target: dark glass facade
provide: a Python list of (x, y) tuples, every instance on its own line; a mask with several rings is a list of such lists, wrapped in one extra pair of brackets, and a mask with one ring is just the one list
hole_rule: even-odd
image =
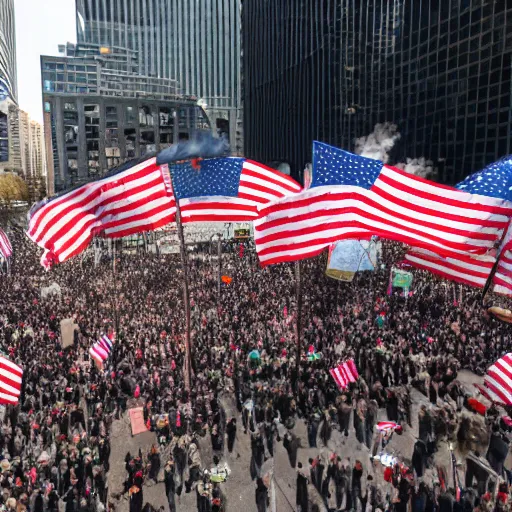
[(202, 100), (210, 118), (219, 132), (223, 132), (230, 140), (233, 149), (240, 145), (242, 137), (241, 128), (241, 25), (240, 0), (77, 0), (77, 39), (80, 44), (94, 45), (110, 53), (126, 53), (128, 66), (140, 75), (177, 80), (182, 95), (196, 97)]
[(284, 161), (290, 163), (293, 175), (299, 178), (306, 163), (311, 161), (312, 140), (320, 140), (350, 150), (354, 150), (354, 139), (372, 132), (375, 123), (388, 121), (397, 124), (402, 136), (392, 153), (393, 163), (424, 156), (434, 161), (443, 182), (454, 183), (512, 151), (512, 86), (511, 75), (512, 53), (512, 3), (499, 0), (369, 0), (364, 3), (353, 0), (305, 0), (294, 2), (286, 0), (244, 0), (242, 15), (244, 58), (244, 116), (245, 150), (248, 157), (264, 161)]

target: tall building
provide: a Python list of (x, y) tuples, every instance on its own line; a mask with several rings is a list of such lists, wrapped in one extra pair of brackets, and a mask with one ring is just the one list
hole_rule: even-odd
[(2, 0), (0, 3), (0, 101), (9, 98), (17, 103), (17, 84), (16, 59), (15, 26), (14, 0)]
[(93, 45), (105, 53), (126, 54), (126, 66), (139, 75), (176, 80), (179, 84), (182, 94), (197, 97), (205, 108), (214, 127), (228, 137), (235, 152), (242, 150), (241, 49), (241, 0), (129, 0), (104, 2), (104, 0), (77, 0), (77, 39), (79, 43)]
[(0, 170), (15, 170), (18, 163), (10, 161), (10, 146), (15, 145), (19, 145), (19, 141), (12, 141), (12, 135), (9, 129), (12, 124), (11, 105), (17, 105), (17, 85), (16, 62), (15, 29), (14, 4), (14, 0), (2, 0), (0, 3)]
[(394, 163), (424, 156), (434, 161), (442, 181), (452, 184), (512, 151), (512, 85), (511, 76), (512, 54), (512, 3), (499, 0), (428, 0), (369, 0), (365, 3), (346, 0), (303, 0), (299, 2), (284, 0), (244, 0), (242, 18), (244, 58), (244, 115), (245, 151), (248, 157), (264, 161), (281, 161), (290, 163), (293, 175), (299, 178), (306, 163), (311, 161), (312, 140), (320, 140), (353, 151), (355, 139), (372, 132), (376, 123), (389, 121), (397, 124), (402, 136), (392, 155)]
[(114, 53), (103, 54), (88, 45), (67, 45), (64, 55), (56, 57), (42, 56), (41, 61), (44, 116), (48, 178), (47, 189), (49, 194), (57, 193), (100, 177), (108, 170), (130, 159), (163, 149), (174, 143), (188, 138), (193, 130), (210, 130), (210, 124), (205, 113), (198, 105), (195, 97), (183, 97), (179, 92), (175, 80), (138, 75), (130, 69), (125, 55)]

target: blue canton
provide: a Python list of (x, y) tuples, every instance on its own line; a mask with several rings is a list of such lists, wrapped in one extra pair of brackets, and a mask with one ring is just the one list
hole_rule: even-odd
[(463, 181), (455, 187), (469, 193), (504, 199), (512, 201), (512, 155), (510, 155), (469, 176)]
[(179, 199), (209, 196), (218, 196), (237, 197), (243, 164), (245, 160), (242, 158), (214, 158), (200, 161), (200, 169), (194, 169), (191, 162), (169, 165), (169, 169), (172, 176), (175, 197)]
[(313, 145), (313, 164), (312, 183), (311, 188), (315, 187), (333, 185), (347, 185), (358, 186), (366, 189), (370, 189), (378, 177), (383, 166), (383, 162), (353, 154), (329, 145), (315, 141)]

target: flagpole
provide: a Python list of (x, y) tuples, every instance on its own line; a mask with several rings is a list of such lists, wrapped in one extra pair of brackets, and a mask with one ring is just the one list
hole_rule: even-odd
[(496, 273), (498, 268), (501, 255), (503, 251), (500, 251), (496, 258), (496, 260), (492, 268), (488, 278), (485, 284), (482, 292), (481, 299), (482, 305), (484, 302), (484, 300), (487, 293), (493, 281), (493, 279)]
[[(191, 325), (190, 300), (188, 266), (187, 254), (185, 244), (183, 226), (181, 220), (181, 211), (178, 199), (175, 196), (176, 214), (176, 223), (178, 234), (182, 267), (183, 271), (183, 295), (186, 319), (185, 356), (184, 372), (185, 390), (190, 393), (191, 385), (191, 373), (192, 369), (191, 346)], [(172, 173), (169, 171), (173, 192), (175, 188), (174, 186)]]
[(116, 253), (116, 240), (113, 240), (113, 273), (114, 295), (114, 313), (115, 327), (117, 335), (119, 335), (119, 329), (118, 308), (117, 284), (116, 258), (117, 256)]
[(219, 232), (218, 237), (218, 244), (217, 248), (218, 254), (218, 298), (220, 302), (221, 294), (221, 285), (222, 263), (222, 247), (221, 236), (222, 236)]
[(297, 317), (296, 320), (296, 375), (297, 381), (296, 390), (298, 393), (298, 384), (300, 376), (301, 341), (302, 302), (301, 283), (301, 269), (300, 260), (295, 262), (295, 270), (296, 292)]

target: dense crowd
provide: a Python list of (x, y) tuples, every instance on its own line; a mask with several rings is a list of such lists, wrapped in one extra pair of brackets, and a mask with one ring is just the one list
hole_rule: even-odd
[[(46, 272), (40, 267), (38, 251), (18, 228), (9, 231), (15, 249), (10, 275), (0, 274), (0, 351), (24, 368), (22, 399), (17, 407), (6, 407), (0, 434), (0, 501), (4, 510), (57, 511), (63, 501), (66, 512), (114, 509), (107, 496), (111, 423), (124, 414), (132, 399), (143, 403), (145, 425), (157, 434), (158, 444), (149, 453), (127, 454), (124, 491), (133, 512), (144, 508), (143, 481), (163, 479), (170, 511), (176, 510), (176, 496), (196, 492), (199, 512), (227, 510), (220, 475), (211, 475), (202, 461), (199, 440), (209, 436), (217, 467), (243, 433), (251, 447), (251, 472), (259, 512), (268, 510), (268, 476), (262, 468), (280, 441), (288, 453), (290, 464), (297, 469), (296, 510), (387, 510), (423, 512), (463, 509), (508, 508), (508, 488), (503, 483), (497, 495), (489, 494), (479, 464), (466, 471), (461, 502), (440, 476), (436, 485), (422, 478), (442, 437), (471, 445), (471, 424), (461, 424), (461, 411), (469, 400), (456, 375), (463, 368), (482, 375), (488, 365), (512, 348), (510, 330), (482, 312), (478, 291), (445, 283), (419, 271), (407, 297), (400, 289), (387, 296), (390, 265), (401, 260), (403, 248), (385, 243), (382, 264), (376, 271), (358, 274), (350, 285), (326, 278), (324, 257), (302, 262), (302, 353), (297, 366), (295, 282), (293, 264), (260, 269), (253, 249), (226, 245), (222, 271), (233, 280), (218, 290), (217, 261), (211, 260), (207, 250), (198, 250), (190, 259), (193, 370), (192, 389), (186, 393), (183, 376), (185, 329), (180, 260), (176, 255), (118, 252), (115, 268), (107, 251), (96, 265), (93, 251)], [(403, 460), (386, 470), (385, 478), (393, 492), (383, 492), (367, 464), (373, 464), (396, 431), (377, 432), (378, 411), (385, 408), (388, 420), (411, 429), (411, 387), (421, 390), (432, 404), (420, 410), (418, 441), (410, 448), (407, 465)], [(293, 428), (298, 421), (306, 421), (309, 447), (327, 446), (334, 428), (346, 436), (352, 431), (371, 458), (348, 465), (338, 453), (325, 459), (298, 460), (299, 442)], [(488, 461), (496, 472), (505, 477), (501, 443), (507, 444), (506, 425), (492, 406), (486, 413), (486, 425), (492, 432)], [(90, 363), (88, 349), (102, 333), (116, 331), (114, 350), (102, 369)], [(340, 392), (328, 371), (347, 358), (353, 358), (360, 376), (358, 383)], [(61, 347), (60, 320), (72, 317), (79, 327), (72, 346)], [(63, 294), (41, 298), (41, 288), (58, 282)], [(237, 410), (227, 411), (221, 397), (233, 395)], [(321, 355), (312, 362), (306, 355), (314, 352)]]

